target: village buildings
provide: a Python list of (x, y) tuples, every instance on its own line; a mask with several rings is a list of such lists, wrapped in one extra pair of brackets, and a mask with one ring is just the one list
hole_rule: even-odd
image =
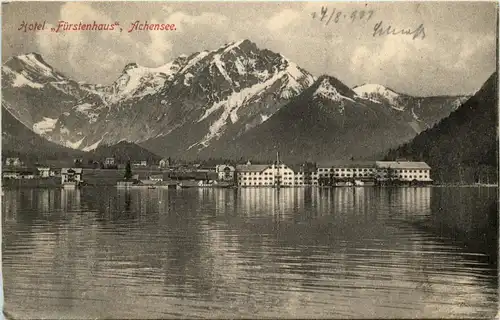
[[(169, 171), (165, 173), (161, 170), (156, 171), (150, 168), (148, 173), (140, 167), (133, 173), (138, 177), (134, 179), (139, 181), (138, 173), (150, 183), (161, 185), (167, 185), (178, 183), (187, 184), (188, 181), (194, 182), (203, 181), (202, 186), (213, 186), (226, 187), (230, 186), (243, 187), (274, 187), (335, 186), (400, 184), (423, 185), (433, 183), (430, 166), (424, 162), (406, 161), (360, 161), (354, 160), (332, 161), (316, 163), (307, 163), (300, 165), (288, 165), (278, 160), (273, 162), (264, 164), (253, 164), (249, 162), (237, 165), (225, 164), (213, 165), (209, 167), (201, 165), (195, 167), (169, 167)], [(50, 165), (36, 166), (31, 169), (24, 167), (4, 167), (2, 173), (2, 178), (11, 180), (16, 179), (47, 179), (53, 177), (59, 177), (62, 185), (69, 184), (81, 185), (82, 181), (83, 169), (75, 167), (71, 168), (62, 168), (59, 172)], [(108, 166), (116, 165), (115, 158), (107, 158), (104, 163)], [(133, 164), (142, 167), (146, 165), (146, 161), (139, 161)], [(102, 174), (98, 172), (92, 172), (92, 177)], [(9, 163), (16, 163), (15, 159)], [(161, 165), (171, 164), (166, 162)]]

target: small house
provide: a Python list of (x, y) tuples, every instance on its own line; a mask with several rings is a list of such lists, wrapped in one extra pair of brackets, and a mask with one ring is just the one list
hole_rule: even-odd
[(106, 166), (114, 166), (115, 164), (115, 159), (113, 157), (109, 157), (105, 159), (104, 164)]
[(159, 161), (159, 168), (166, 168), (170, 167), (170, 160), (164, 158)]
[(145, 160), (142, 160), (138, 161), (133, 161), (132, 164), (133, 167), (146, 167), (147, 165), (147, 161)]
[(218, 175), (218, 180), (223, 181), (233, 181), (235, 176), (235, 167), (234, 167), (230, 165), (217, 165), (216, 167), (217, 177)]
[(10, 158), (6, 158), (5, 162), (5, 166), (9, 166), (18, 167), (23, 165), (22, 161), (19, 158), (15, 157), (8, 157)]
[(82, 177), (83, 173), (83, 169), (81, 168), (62, 168), (61, 171), (61, 182), (63, 185), (68, 183), (78, 185), (83, 181)]
[(38, 176), (42, 178), (46, 178), (50, 177), (51, 171), (49, 167), (38, 167), (37, 166)]

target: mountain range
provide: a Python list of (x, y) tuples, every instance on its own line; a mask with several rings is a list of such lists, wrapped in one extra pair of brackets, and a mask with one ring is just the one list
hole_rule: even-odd
[[(412, 97), (377, 84), (366, 84), (350, 88), (334, 77), (325, 75), (317, 78), (281, 54), (260, 48), (248, 39), (222, 45), (217, 49), (180, 56), (163, 66), (151, 68), (129, 63), (113, 83), (108, 85), (90, 84), (71, 79), (52, 67), (36, 52), (9, 58), (2, 66), (2, 107), (11, 117), (3, 117), (3, 121), (16, 121), (38, 136), (56, 145), (87, 152), (126, 141), (146, 148), (159, 155), (187, 159), (218, 157), (234, 158), (272, 158), (278, 150), (284, 160), (293, 161), (376, 157), (397, 146), (409, 141), (422, 131), (430, 128), (459, 107), (470, 96)], [(3, 139), (4, 148), (14, 148), (8, 144), (22, 142)]]

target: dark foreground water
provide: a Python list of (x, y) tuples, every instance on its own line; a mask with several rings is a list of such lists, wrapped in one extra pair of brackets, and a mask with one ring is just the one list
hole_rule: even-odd
[(160, 318), (199, 317), (222, 318), (246, 317), (323, 318), (403, 318), (495, 317), (498, 302), (496, 266), (492, 264), (497, 248), (498, 229), (497, 188), (435, 188), (382, 188), (284, 189), (279, 192), (273, 189), (216, 190), (208, 189), (167, 190), (163, 189), (125, 190), (94, 188), (79, 190), (32, 189), (6, 190), (2, 200), (3, 226), (3, 273), (6, 311), (14, 318)]

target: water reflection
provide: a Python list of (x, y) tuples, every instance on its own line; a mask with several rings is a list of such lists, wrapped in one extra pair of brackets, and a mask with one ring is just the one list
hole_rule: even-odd
[(90, 188), (79, 190), (6, 190), (2, 203), (4, 227), (3, 245), (6, 309), (18, 318), (90, 318), (241, 317), (489, 317), (495, 314), (497, 299), (495, 269), (488, 264), (485, 250), (472, 250), (471, 243), (478, 243), (478, 248), (497, 239), (493, 233), (484, 236), (494, 222), (487, 213), (498, 209), (494, 191), (460, 188), (411, 188), (256, 189), (197, 189), (175, 190), (160, 189), (126, 190)]

